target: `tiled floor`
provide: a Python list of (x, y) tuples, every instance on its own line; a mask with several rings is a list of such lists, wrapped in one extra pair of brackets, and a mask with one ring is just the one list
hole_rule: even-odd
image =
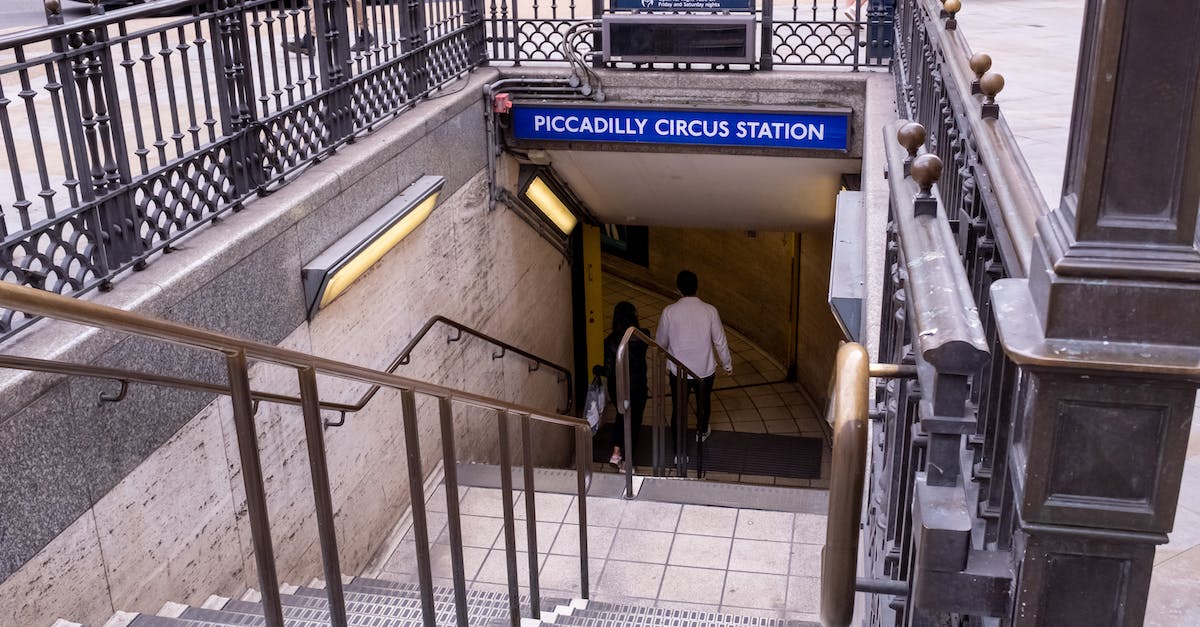
[[(820, 479), (810, 480), (711, 472), (706, 474), (710, 480), (733, 481), (780, 486), (828, 488), (830, 461), (828, 428), (798, 384), (784, 381), (786, 370), (743, 336), (726, 326), (734, 373), (731, 378), (718, 367), (710, 423), (714, 430), (800, 436), (826, 439), (826, 446)], [(654, 333), (662, 310), (673, 300), (639, 287), (607, 273), (603, 278), (605, 313), (610, 317), (614, 304), (623, 300), (631, 302), (637, 308), (641, 325)], [(615, 470), (607, 464), (597, 464), (596, 469), (602, 471)], [(651, 420), (651, 408), (647, 407), (646, 424)], [(606, 420), (613, 420), (611, 405)], [(606, 333), (612, 320), (606, 317)], [(690, 422), (694, 428), (694, 413)]]
[[(593, 600), (635, 599), (662, 607), (817, 620), (820, 554), (824, 539), (825, 517), (817, 514), (789, 513), (588, 497), (589, 576)], [(537, 493), (537, 533), (539, 581), (543, 597), (569, 598), (579, 595), (579, 535), (574, 495)], [(507, 590), (501, 490), (472, 487), (460, 490), (465, 572), (470, 588), (481, 590)], [(432, 570), (436, 585), (452, 586), (443, 488), (439, 487), (428, 498)], [(410, 581), (415, 575), (415, 546), (410, 530), (387, 560), (380, 577)], [(517, 493), (515, 503), (519, 582), (527, 586), (529, 572), (523, 494)]]

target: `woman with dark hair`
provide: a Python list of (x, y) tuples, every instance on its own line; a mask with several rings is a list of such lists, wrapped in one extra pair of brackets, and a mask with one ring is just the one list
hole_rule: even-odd
[[(615, 305), (612, 318), (612, 331), (604, 340), (605, 367), (609, 395), (617, 408), (616, 421), (613, 440), (613, 452), (609, 462), (619, 467), (623, 459), (622, 450), (625, 444), (625, 417), (622, 412), (616, 393), (616, 360), (617, 350), (623, 337), (629, 328), (635, 327), (648, 336), (650, 331), (638, 327), (638, 316), (634, 304), (622, 300)], [(648, 395), (646, 357), (647, 345), (634, 337), (628, 345), (629, 387), (630, 401), (629, 413), (632, 442), (632, 450), (626, 452), (632, 461), (632, 453), (636, 448)]]

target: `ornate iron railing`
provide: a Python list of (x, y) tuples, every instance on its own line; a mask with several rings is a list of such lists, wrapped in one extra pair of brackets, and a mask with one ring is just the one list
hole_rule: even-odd
[[(470, 69), (484, 63), (482, 5), (478, 0), (424, 0), (408, 3), (277, 0), (165, 0), (63, 24), (55, 0), (50, 0), (51, 21), (58, 23), (0, 38), (0, 130), (4, 145), (0, 166), (6, 175), (0, 189), (0, 280), (73, 295), (108, 287), (116, 272), (141, 268), (153, 254), (170, 252), (173, 242), (277, 186)], [(29, 322), (19, 313), (0, 309), (0, 337)]]
[[(1013, 397), (1023, 373), (1006, 356), (998, 336), (990, 285), (1000, 279), (1027, 275), (1035, 222), (1048, 208), (994, 99), (1003, 86), (1003, 77), (991, 73), (988, 55), (972, 55), (954, 21), (958, 3), (920, 0), (897, 6), (894, 69), (900, 115), (919, 122), (889, 128), (889, 177), (893, 191), (886, 255), (879, 359), (884, 362), (916, 364), (920, 377), (912, 381), (879, 381), (876, 385), (876, 435), (883, 448), (874, 455), (866, 535), (866, 576), (903, 582), (906, 594), (871, 596), (867, 610), (868, 625), (902, 625), (915, 618), (956, 625), (1006, 624), (1012, 615), (1011, 554), (1016, 526), (1012, 479), (1009, 475), (1009, 440), (1019, 400)], [(954, 350), (951, 370), (928, 355), (927, 341), (945, 332), (945, 322), (927, 319), (931, 311), (952, 311), (968, 320), (969, 342)], [(928, 287), (920, 286), (931, 261), (952, 270), (956, 278), (935, 283), (950, 301), (930, 304)], [(927, 193), (919, 192), (918, 180), (930, 187)], [(940, 477), (937, 490), (930, 489), (934, 476)]]
[[(777, 66), (830, 66), (856, 69), (864, 65), (885, 65), (891, 58), (893, 0), (874, 0), (860, 4), (836, 0), (791, 0), (790, 5), (763, 2), (755, 11), (761, 54), (755, 69), (771, 69)], [(593, 55), (600, 50), (598, 29), (592, 28), (609, 9), (603, 0), (586, 3), (534, 0), (531, 5), (515, 0), (492, 1), (487, 11), (489, 59), (519, 64), (534, 62), (567, 62), (569, 51), (579, 58), (597, 61)], [(623, 67), (635, 64), (609, 64)]]
[[(597, 42), (589, 24), (605, 10), (602, 0), (585, 7), (569, 2), (534, 0), (531, 6), (508, 0), (424, 0), (400, 3), (369, 0), (165, 0), (63, 23), (57, 0), (46, 0), (50, 25), (0, 37), (0, 280), (72, 295), (108, 289), (116, 273), (141, 268), (156, 254), (169, 253), (177, 240), (292, 179), (298, 172), (393, 117), (470, 69), (491, 61), (520, 63), (568, 61), (566, 41), (577, 59), (591, 59)], [(792, 0), (791, 6), (758, 11), (763, 53), (756, 68), (815, 65), (855, 68), (887, 62), (891, 45), (891, 0), (870, 0), (846, 19), (836, 0)], [(0, 339), (32, 321), (21, 313), (0, 309)]]

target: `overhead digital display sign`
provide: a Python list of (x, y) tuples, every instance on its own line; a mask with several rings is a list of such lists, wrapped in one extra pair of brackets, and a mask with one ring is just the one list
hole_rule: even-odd
[(515, 103), (511, 111), (513, 136), (518, 139), (552, 141), (696, 145), (848, 151), (850, 111), (844, 110), (787, 112), (783, 111), (617, 108), (605, 108)]
[(752, 0), (611, 0), (611, 8), (615, 10), (656, 11), (749, 11), (754, 9)]

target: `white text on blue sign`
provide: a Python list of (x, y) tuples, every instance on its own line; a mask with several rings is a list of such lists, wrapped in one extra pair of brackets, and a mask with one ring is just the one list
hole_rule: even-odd
[(717, 145), (847, 150), (848, 114), (702, 111), (634, 111), (526, 106), (513, 108), (513, 128), (516, 138), (568, 141), (622, 142)]

